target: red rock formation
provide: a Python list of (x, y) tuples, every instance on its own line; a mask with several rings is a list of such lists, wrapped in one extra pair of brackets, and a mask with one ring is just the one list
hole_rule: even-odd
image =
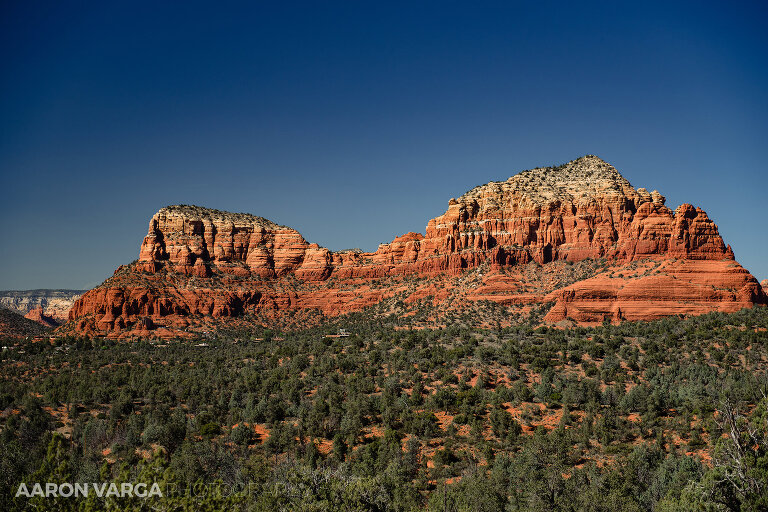
[(235, 317), (250, 313), (278, 315), (287, 310), (319, 309), (328, 316), (361, 309), (395, 294), (395, 287), (372, 287), (373, 282), (384, 278), (453, 276), (488, 263), (489, 272), (468, 299), (523, 303), (544, 300), (546, 293), (511, 296), (520, 286), (491, 276), (514, 265), (603, 258), (619, 266), (641, 261), (660, 261), (656, 274), (628, 279), (601, 275), (550, 293), (545, 299), (557, 302), (547, 320), (602, 321), (603, 317), (637, 319), (678, 313), (695, 314), (713, 310), (733, 310), (767, 300), (757, 281), (735, 262), (731, 248), (725, 246), (716, 226), (702, 210), (685, 203), (673, 212), (659, 193), (634, 188), (612, 166), (590, 155), (559, 167), (527, 170), (503, 182), (492, 182), (473, 189), (457, 199), (450, 199), (447, 212), (429, 221), (425, 234), (408, 233), (370, 253), (355, 251), (334, 252), (306, 241), (297, 231), (254, 215), (236, 214), (192, 206), (170, 206), (153, 215), (136, 265), (120, 269), (103, 285), (85, 294), (73, 307), (69, 317), (77, 332), (117, 335), (148, 331), (157, 325), (177, 331), (200, 321), (198, 317)]
[(47, 327), (55, 327), (61, 324), (55, 319), (49, 316), (45, 315), (43, 308), (38, 308), (32, 309), (23, 316), (31, 321), (32, 320), (38, 323)]
[(766, 304), (765, 296), (756, 279), (737, 263), (729, 260), (689, 260), (666, 258), (645, 260), (641, 266), (620, 265), (589, 279), (583, 280), (549, 294), (545, 299), (556, 303), (544, 319), (550, 322), (557, 322), (568, 318), (580, 323), (595, 323), (607, 320), (647, 320), (675, 314), (696, 315), (712, 311), (730, 312), (757, 304)]

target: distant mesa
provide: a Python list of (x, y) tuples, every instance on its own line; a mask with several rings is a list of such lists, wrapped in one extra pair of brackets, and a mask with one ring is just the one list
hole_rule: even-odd
[(151, 219), (136, 263), (118, 268), (113, 276), (75, 301), (62, 332), (119, 337), (144, 336), (182, 336), (220, 322), (237, 325), (254, 321), (278, 324), (314, 311), (329, 316), (365, 310), (392, 300), (394, 314), (402, 304), (422, 303), (438, 312), (463, 304), (491, 301), (525, 314), (542, 305), (548, 308), (544, 321), (584, 323), (653, 319), (668, 315), (694, 315), (712, 311), (733, 311), (768, 301), (762, 285), (735, 261), (733, 251), (723, 241), (714, 222), (700, 209), (686, 203), (672, 210), (659, 192), (634, 187), (611, 165), (590, 154), (562, 165), (523, 171), (505, 181), (483, 184), (448, 202), (447, 212), (429, 221), (424, 234), (407, 233), (369, 253), (358, 250), (334, 251), (306, 241), (299, 231), (250, 214), (237, 214), (195, 206), (179, 205), (161, 208)]
[(87, 290), (53, 289), (37, 289), (33, 290), (10, 290), (0, 291), (0, 306), (16, 312), (48, 327), (57, 326), (64, 323), (68, 320), (69, 312), (76, 299), (80, 297)]

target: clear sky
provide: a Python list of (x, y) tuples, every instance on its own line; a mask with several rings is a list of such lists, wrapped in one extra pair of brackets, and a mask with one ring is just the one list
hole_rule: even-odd
[(768, 8), (767, 2), (360, 2), (79, 2), (30, 2), (10, 0), (0, 5), (0, 229), (0, 289), (81, 288), (97, 285), (119, 265), (136, 259), (151, 216), (164, 205), (184, 203), (257, 214), (298, 229), (307, 240), (335, 249), (359, 247), (368, 251), (406, 231), (423, 231), (428, 220), (446, 211), (448, 199), (490, 180), (503, 180), (523, 169), (566, 162), (584, 154), (596, 154), (615, 166), (634, 186), (660, 190), (671, 208), (688, 201), (706, 210), (741, 263), (759, 279), (768, 278), (766, 211), (768, 172)]

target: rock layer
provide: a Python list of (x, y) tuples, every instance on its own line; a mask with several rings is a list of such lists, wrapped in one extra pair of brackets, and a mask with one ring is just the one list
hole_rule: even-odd
[(766, 304), (763, 290), (749, 272), (735, 262), (727, 260), (688, 260), (671, 258), (663, 260), (646, 260), (638, 267), (623, 266), (552, 292), (544, 299), (556, 303), (544, 319), (550, 322), (556, 322), (566, 319), (584, 323), (602, 322), (607, 319), (614, 321), (652, 319), (674, 314), (695, 315), (713, 311), (730, 312), (757, 304)]
[[(334, 252), (307, 241), (295, 230), (249, 214), (236, 214), (192, 206), (169, 206), (158, 211), (150, 221), (137, 264), (118, 269), (113, 277), (78, 300), (69, 314), (77, 332), (115, 335), (145, 333), (161, 326), (172, 333), (199, 323), (198, 317), (224, 318), (264, 312), (277, 316), (287, 311), (314, 309), (333, 315), (364, 308), (394, 294), (394, 289), (372, 285), (378, 281), (406, 276), (447, 279), (483, 265), (489, 268), (477, 289), (495, 291), (485, 296), (481, 291), (470, 297), (504, 302), (549, 300), (557, 303), (546, 318), (553, 322), (568, 318), (586, 323), (606, 319), (646, 319), (675, 313), (695, 314), (715, 310), (732, 310), (767, 301), (759, 282), (734, 261), (734, 255), (704, 211), (686, 203), (671, 211), (660, 193), (635, 188), (610, 165), (596, 157), (588, 155), (558, 167), (527, 170), (502, 182), (490, 182), (449, 201), (446, 213), (429, 221), (424, 234), (408, 233), (370, 253), (359, 251)], [(589, 259), (606, 259), (614, 268), (652, 261), (657, 274), (628, 278), (598, 276), (546, 294), (521, 296), (520, 287), (492, 277), (507, 268), (534, 262), (540, 266), (559, 261), (577, 262)]]

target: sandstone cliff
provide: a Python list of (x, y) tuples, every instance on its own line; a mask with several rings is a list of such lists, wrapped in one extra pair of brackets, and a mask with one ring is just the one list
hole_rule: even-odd
[[(582, 322), (652, 318), (672, 314), (695, 314), (715, 310), (729, 311), (766, 302), (766, 295), (757, 281), (734, 261), (734, 256), (705, 212), (686, 203), (671, 211), (660, 193), (635, 188), (610, 165), (595, 156), (585, 156), (561, 166), (524, 171), (503, 182), (490, 182), (449, 201), (446, 213), (428, 222), (425, 233), (408, 233), (370, 253), (358, 251), (335, 252), (308, 242), (295, 230), (249, 214), (236, 214), (192, 206), (168, 206), (154, 214), (140, 250), (138, 264), (118, 269), (113, 277), (78, 300), (70, 313), (71, 323), (79, 333), (174, 335), (205, 323), (201, 318), (231, 318), (257, 314), (278, 317), (289, 311), (318, 310), (329, 316), (362, 309), (406, 291), (410, 300), (456, 294), (464, 300), (490, 300), (507, 305), (555, 301), (546, 319), (555, 322), (568, 318)], [(572, 284), (555, 280), (531, 293), (521, 266), (601, 260), (609, 263), (609, 268)], [(482, 266), (472, 289), (458, 283), (454, 278)], [(403, 285), (407, 275), (416, 280)]]
[(253, 215), (229, 213), (191, 206), (173, 206), (161, 209), (152, 219), (140, 251), (140, 260), (151, 273), (169, 264), (177, 272), (204, 277), (210, 275), (210, 264), (220, 265), (223, 271), (265, 277), (278, 277), (293, 273), (302, 280), (322, 281), (334, 274), (340, 277), (379, 277), (390, 274), (452, 272), (477, 265), (489, 259), (496, 265), (506, 265), (533, 260), (543, 264), (558, 259), (574, 261), (602, 257), (630, 261), (659, 254), (688, 259), (733, 259), (733, 254), (720, 237), (716, 226), (701, 209), (685, 204), (673, 211), (664, 205), (666, 199), (656, 191), (636, 190), (613, 167), (596, 157), (588, 156), (556, 168), (541, 168), (523, 172), (504, 182), (492, 182), (474, 189), (457, 199), (451, 199), (446, 213), (428, 222), (425, 235), (409, 233), (381, 246), (375, 253), (349, 252), (335, 253), (306, 241), (297, 231)]

